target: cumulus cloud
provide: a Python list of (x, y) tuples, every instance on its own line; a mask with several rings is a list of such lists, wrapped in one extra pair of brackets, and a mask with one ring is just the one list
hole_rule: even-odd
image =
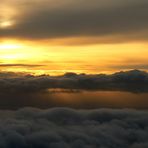
[(33, 108), (26, 108), (16, 111), (0, 111), (0, 147), (5, 148), (13, 148), (11, 147), (20, 148), (82, 148), (94, 148), (98, 147), (103, 148), (123, 148), (127, 147), (134, 148), (146, 148), (148, 145), (147, 139), (148, 139), (148, 111), (125, 110), (127, 109), (121, 110), (104, 109), (96, 110), (76, 110), (65, 108), (55, 108), (46, 110), (42, 110)]
[(2, 37), (15, 37), (22, 38), (47, 39), (51, 39), (67, 37), (97, 37), (101, 42), (105, 35), (105, 40), (114, 40), (118, 41), (133, 40), (137, 39), (140, 40), (147, 40), (148, 23), (147, 19), (148, 15), (148, 0), (125, 0), (112, 0), (108, 1), (98, 0), (87, 1), (83, 0), (66, 0), (62, 1), (58, 0), (40, 0), (31, 2), (27, 0), (20, 1), (14, 0), (13, 3), (9, 0), (5, 5), (12, 5), (16, 9), (22, 10), (16, 18), (14, 18), (16, 21), (15, 26), (11, 28), (0, 29), (1, 34), (0, 35)]

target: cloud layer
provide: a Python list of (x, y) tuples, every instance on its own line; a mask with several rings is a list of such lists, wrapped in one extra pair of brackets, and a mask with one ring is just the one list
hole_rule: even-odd
[(91, 109), (103, 107), (116, 108), (131, 108), (144, 109), (148, 107), (148, 73), (143, 71), (133, 70), (134, 71), (120, 72), (109, 75), (101, 74), (95, 75), (91, 75), (71, 73), (67, 73), (61, 76), (55, 76), (43, 75), (39, 76), (27, 75), (24, 73), (14, 73), (8, 72), (4, 73), (0, 73), (0, 109), (16, 109), (28, 106), (40, 108), (61, 107), (68, 107), (84, 109)]
[(32, 92), (40, 92), (45, 91), (49, 89), (56, 88), (67, 89), (88, 90), (114, 90), (118, 91), (118, 90), (122, 91), (137, 92), (148, 92), (148, 73), (143, 71), (135, 70), (131, 70), (133, 71), (119, 72), (114, 74), (108, 75), (103, 74), (89, 75), (85, 74), (67, 73), (65, 75), (59, 76), (53, 76), (45, 75), (37, 76), (21, 74), (9, 73), (0, 73), (0, 88), (2, 92), (27, 92), (25, 93)]
[[(148, 0), (118, 0), (120, 1), (114, 0), (94, 0), (90, 1), (80, 0), (62, 0), (64, 1), (56, 0), (40, 0), (31, 2), (27, 0), (20, 1), (14, 0), (13, 3), (9, 0), (2, 3), (7, 9), (7, 5), (8, 6), (20, 11), (20, 13), (14, 17), (15, 25), (10, 28), (0, 29), (1, 34), (0, 35), (2, 37), (14, 37), (23, 38), (30, 39), (28, 38), (41, 39), (51, 39), (67, 37), (94, 37), (98, 38), (98, 41), (106, 40), (111, 41), (140, 40), (147, 40), (148, 38), (147, 34), (148, 30), (148, 23), (147, 19), (148, 15)], [(0, 18), (3, 19), (2, 15)]]
[(42, 110), (30, 108), (26, 108), (14, 112), (10, 111), (0, 111), (0, 147), (3, 148), (52, 148), (108, 148), (123, 148), (127, 147), (132, 148), (144, 148), (148, 147), (148, 141), (147, 143), (148, 135), (148, 111), (124, 110), (114, 110), (108, 109), (92, 110), (88, 111), (84, 110), (74, 110), (66, 108), (55, 108), (47, 110)]

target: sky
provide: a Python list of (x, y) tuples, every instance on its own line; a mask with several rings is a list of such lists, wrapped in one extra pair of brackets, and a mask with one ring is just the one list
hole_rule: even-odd
[(0, 148), (102, 148), (148, 148), (148, 63), (148, 0), (0, 0)]
[(148, 19), (147, 21), (148, 13), (148, 0), (91, 0), (37, 0), (1, 0), (0, 9), (0, 70), (3, 71), (24, 72), (28, 72), (36, 74), (45, 74), (58, 75), (67, 72), (86, 73), (90, 74), (101, 73), (112, 73), (116, 71), (136, 69), (148, 70), (148, 61), (147, 57), (148, 53), (147, 49), (148, 47)]

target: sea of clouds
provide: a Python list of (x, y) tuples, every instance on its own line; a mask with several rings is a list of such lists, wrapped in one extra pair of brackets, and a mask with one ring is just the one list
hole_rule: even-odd
[(109, 109), (87, 110), (76, 110), (68, 108), (55, 108), (44, 110), (37, 109), (33, 108), (26, 108), (15, 111), (0, 111), (0, 148), (148, 148), (148, 111), (141, 111), (124, 109), (118, 110)]

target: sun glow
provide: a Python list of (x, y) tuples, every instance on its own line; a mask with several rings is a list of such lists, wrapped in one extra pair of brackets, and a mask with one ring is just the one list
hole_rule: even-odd
[(3, 43), (5, 44), (0, 44), (0, 50), (7, 49), (15, 49), (22, 48), (22, 45), (18, 44), (15, 44), (11, 43), (13, 44), (9, 43), (11, 44), (7, 43)]
[(0, 56), (1, 58), (7, 60), (5, 61), (11, 60), (9, 61), (13, 60), (17, 60), (19, 58), (24, 58), (24, 56), (20, 54), (9, 54), (11, 55), (6, 55)]
[(12, 27), (14, 24), (14, 22), (9, 20), (10, 21), (4, 21), (0, 22), (0, 28), (2, 28), (3, 29)]
[(21, 52), (24, 51), (25, 45), (22, 44), (14, 41), (2, 41), (2, 43), (0, 43), (0, 57), (1, 61), (6, 63), (8, 62), (12, 63), (10, 62), (14, 62), (14, 60), (20, 59), (24, 59), (25, 56), (24, 53)]
[[(2, 70), (11, 71), (19, 71), (32, 72), (38, 74), (42, 74), (46, 73), (48, 74), (57, 75), (62, 74), (67, 72), (86, 73), (111, 73), (120, 70), (125, 69), (126, 67), (127, 64), (131, 64), (132, 69), (136, 67), (140, 62), (142, 66), (143, 65), (148, 62), (147, 57), (148, 52), (147, 49), (148, 45), (140, 43), (120, 44), (106, 44), (88, 45), (84, 45), (82, 50), (82, 45), (78, 46), (60, 46), (50, 45), (50, 42), (38, 41), (38, 43), (31, 42), (23, 40), (11, 39), (3, 39), (0, 43), (0, 63), (6, 64), (10, 65), (10, 66), (1, 67)], [(44, 66), (23, 66), (23, 64), (40, 65)], [(12, 64), (22, 64), (22, 66), (11, 66)], [(87, 60), (91, 58), (91, 63)], [(136, 54), (138, 58), (135, 61)], [(142, 48), (143, 54), (140, 53)], [(123, 64), (123, 69), (122, 67)], [(127, 69), (128, 71), (128, 66)], [(125, 68), (124, 67), (125, 64)]]

